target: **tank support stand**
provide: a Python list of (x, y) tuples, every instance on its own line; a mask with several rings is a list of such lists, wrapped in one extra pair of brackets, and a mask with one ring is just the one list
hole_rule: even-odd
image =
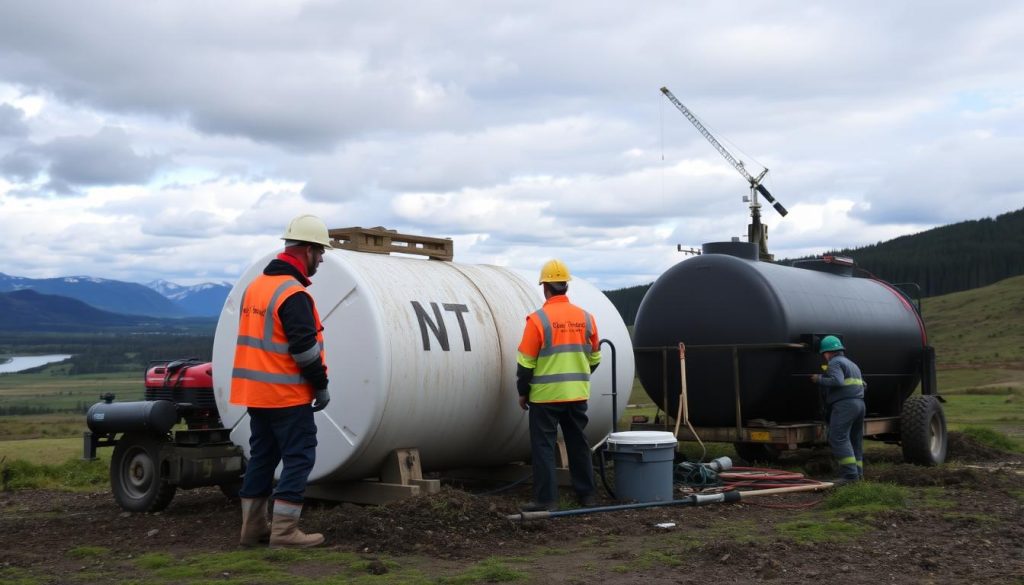
[(440, 480), (428, 479), (423, 478), (418, 449), (412, 448), (404, 448), (391, 451), (380, 471), (380, 480), (366, 480), (333, 484), (322, 484), (312, 485), (307, 488), (306, 495), (311, 498), (362, 504), (385, 504), (396, 500), (419, 495), (436, 493), (440, 491)]

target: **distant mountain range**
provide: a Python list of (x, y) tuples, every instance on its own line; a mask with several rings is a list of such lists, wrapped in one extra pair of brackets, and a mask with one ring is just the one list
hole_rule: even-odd
[(79, 332), (110, 328), (138, 327), (145, 325), (157, 325), (171, 320), (143, 316), (119, 314), (98, 309), (79, 300), (63, 296), (40, 293), (36, 290), (26, 288), (10, 292), (0, 293), (0, 330), (19, 331)]
[[(0, 293), (27, 290), (76, 300), (102, 311), (126, 315), (167, 318), (194, 317), (217, 317), (232, 286), (227, 283), (207, 283), (187, 287), (161, 280), (152, 282), (147, 285), (83, 276), (74, 276), (58, 278), (36, 279), (0, 274)], [(0, 328), (8, 317), (0, 315)]]

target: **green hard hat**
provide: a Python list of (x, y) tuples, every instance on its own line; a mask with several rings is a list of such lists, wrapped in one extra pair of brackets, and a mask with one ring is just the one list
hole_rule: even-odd
[(840, 340), (836, 336), (828, 335), (822, 339), (819, 345), (819, 353), (832, 352), (841, 350), (845, 350), (845, 349)]

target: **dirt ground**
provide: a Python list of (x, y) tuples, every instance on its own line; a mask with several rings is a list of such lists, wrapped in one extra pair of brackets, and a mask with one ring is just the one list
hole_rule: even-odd
[[(1024, 583), (1024, 457), (991, 451), (954, 433), (950, 442), (951, 463), (933, 469), (889, 462), (868, 468), (868, 479), (910, 487), (911, 505), (901, 509), (839, 517), (813, 505), (825, 496), (818, 494), (797, 494), (699, 507), (666, 507), (559, 518), (522, 525), (506, 519), (528, 495), (528, 487), (497, 495), (483, 495), (481, 486), (444, 487), (441, 493), (377, 507), (324, 504), (307, 505), (302, 527), (325, 534), (330, 549), (356, 553), (369, 561), (367, 573), (387, 574), (386, 559), (421, 568), (424, 574), (444, 576), (488, 557), (527, 557), (515, 567), (528, 573), (531, 583), (704, 583), (727, 582), (956, 583)], [(0, 569), (18, 569), (41, 579), (41, 583), (88, 583), (77, 576), (87, 563), (69, 552), (79, 547), (102, 547), (112, 552), (107, 563), (133, 567), (127, 559), (149, 552), (163, 552), (179, 557), (236, 550), (239, 508), (213, 488), (180, 492), (167, 510), (156, 514), (122, 513), (108, 492), (82, 493), (27, 491), (0, 494)], [(784, 532), (786, 524), (801, 519), (827, 527), (832, 522), (847, 520), (867, 528), (865, 532), (842, 540), (806, 542)]]

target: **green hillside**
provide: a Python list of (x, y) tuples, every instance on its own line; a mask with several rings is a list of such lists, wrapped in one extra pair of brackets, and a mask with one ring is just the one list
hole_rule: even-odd
[(985, 287), (924, 299), (922, 308), (931, 344), (937, 348), (937, 357), (942, 368), (970, 367), (984, 364), (994, 366), (1024, 368), (1024, 276), (1016, 276)]
[(944, 407), (952, 429), (985, 427), (1018, 439), (1024, 439), (1024, 276), (1018, 276), (981, 288), (924, 299), (922, 311), (928, 330), (930, 343), (936, 348), (939, 390), (946, 400)]

